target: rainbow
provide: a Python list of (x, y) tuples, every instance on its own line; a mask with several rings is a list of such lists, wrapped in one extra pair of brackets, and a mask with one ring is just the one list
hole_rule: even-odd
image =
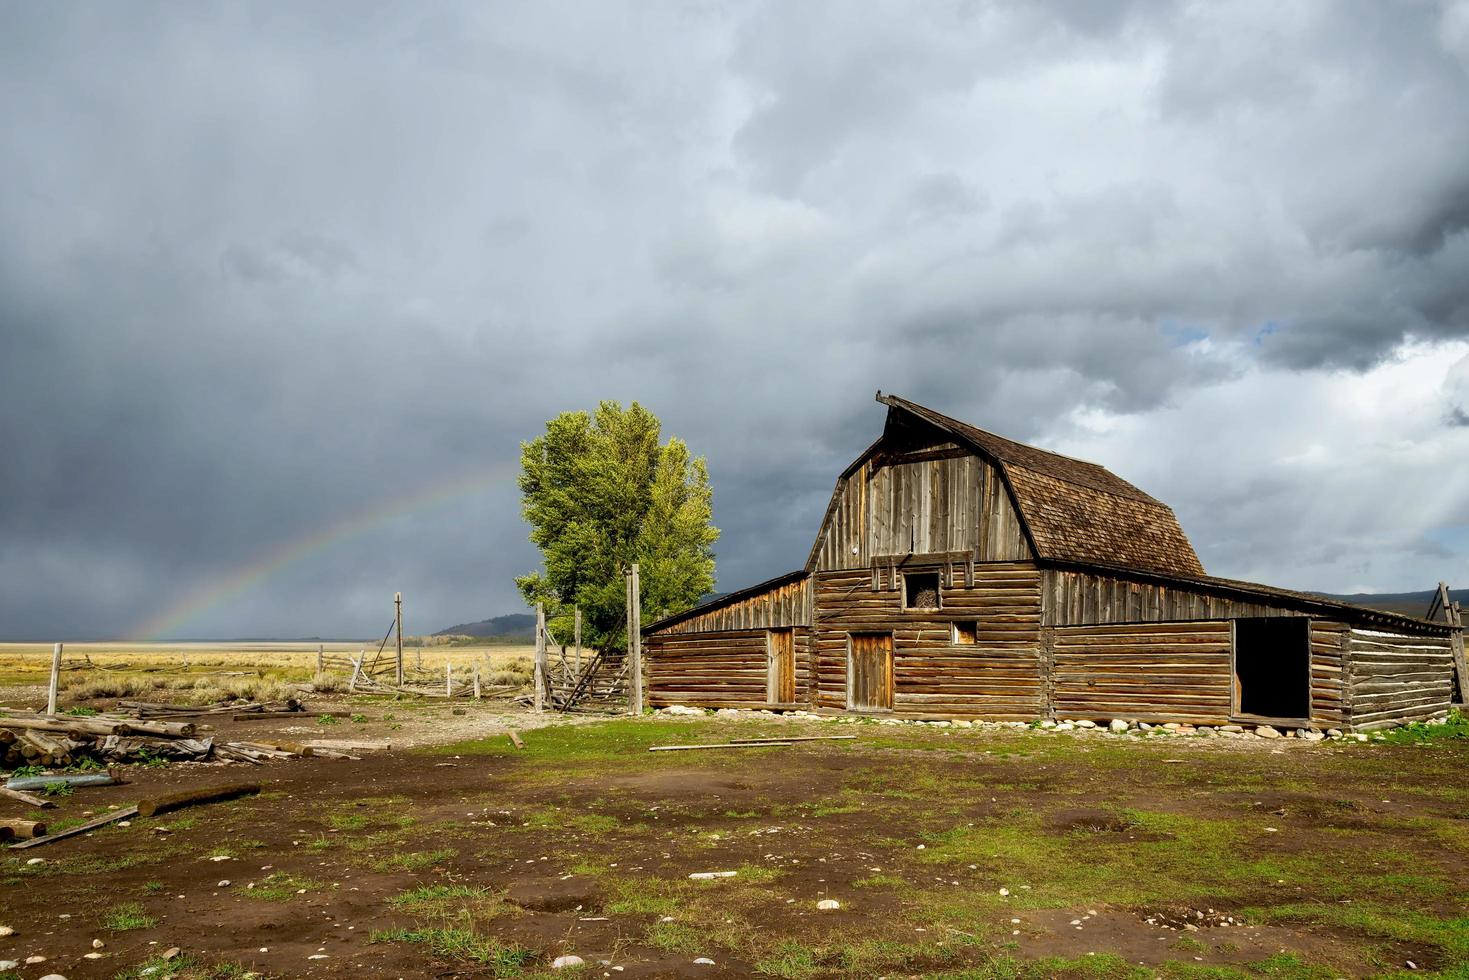
[(131, 642), (156, 642), (178, 633), (179, 629), (205, 612), (244, 593), (284, 569), (341, 543), (408, 514), (440, 505), (514, 479), (517, 469), (514, 464), (500, 463), (487, 468), (477, 469), (447, 480), (437, 480), (430, 486), (372, 504), (309, 534), (277, 544), (238, 568), (204, 583), (176, 599), (128, 632)]

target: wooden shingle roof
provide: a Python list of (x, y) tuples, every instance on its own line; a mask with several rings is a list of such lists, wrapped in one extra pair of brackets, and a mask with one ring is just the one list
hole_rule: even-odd
[(1203, 565), (1169, 507), (1099, 465), (1028, 446), (983, 430), (902, 398), (878, 392), (878, 401), (940, 430), (989, 459), (1001, 472), (1038, 559), (1100, 564), (1187, 576), (1204, 576)]

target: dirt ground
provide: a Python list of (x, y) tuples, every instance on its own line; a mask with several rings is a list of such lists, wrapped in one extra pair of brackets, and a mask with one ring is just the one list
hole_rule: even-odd
[[(556, 956), (581, 957), (571, 974), (601, 977), (874, 976), (1028, 977), (1469, 976), (1469, 913), (1460, 886), (1469, 871), (1469, 745), (1297, 744), (1022, 731), (997, 732), (750, 718), (642, 718), (536, 727), (532, 716), (487, 709), (353, 703), (363, 722), (221, 725), (219, 736), (391, 740), (395, 748), (354, 761), (296, 760), (257, 767), (183, 764), (130, 768), (126, 786), (78, 790), (46, 815), (53, 824), (178, 789), (249, 780), (263, 784), (260, 796), (143, 820), (3, 857), (0, 880), (0, 961), (46, 957), (11, 974), (29, 980), (54, 972), (70, 977), (464, 977), (549, 975)], [(713, 742), (772, 733), (857, 736), (778, 748), (648, 753), (649, 745)], [(522, 751), (500, 733), (512, 726), (525, 731)], [(25, 807), (0, 800), (0, 816), (24, 816)]]

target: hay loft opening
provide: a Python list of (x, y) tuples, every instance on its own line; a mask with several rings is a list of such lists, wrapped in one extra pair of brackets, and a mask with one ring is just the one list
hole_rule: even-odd
[(1302, 719), (1310, 717), (1310, 621), (1305, 617), (1274, 617), (1270, 618), (1241, 618), (1236, 621), (1234, 636), (1234, 664), (1237, 712), (1241, 714), (1265, 718)]
[(940, 609), (939, 575), (936, 571), (927, 573), (908, 573), (904, 575), (904, 606), (909, 609)]
[(977, 622), (973, 620), (955, 622), (952, 626), (952, 644), (957, 645), (976, 645)]

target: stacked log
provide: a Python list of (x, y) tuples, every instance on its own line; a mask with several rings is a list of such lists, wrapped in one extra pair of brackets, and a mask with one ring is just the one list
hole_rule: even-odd
[(54, 715), (14, 712), (0, 714), (0, 771), (31, 767), (59, 769), (90, 761), (99, 763), (142, 762), (163, 759), (182, 761), (218, 760), (257, 764), (270, 760), (311, 756), (311, 749), (290, 743), (217, 742), (201, 733), (212, 731), (211, 726), (195, 720), (217, 715), (247, 718), (318, 717), (328, 712), (307, 712), (295, 698), (283, 702), (242, 704), (225, 702), (200, 706), (178, 706), (139, 701), (120, 701), (117, 707), (128, 715), (113, 712), (86, 716)]

